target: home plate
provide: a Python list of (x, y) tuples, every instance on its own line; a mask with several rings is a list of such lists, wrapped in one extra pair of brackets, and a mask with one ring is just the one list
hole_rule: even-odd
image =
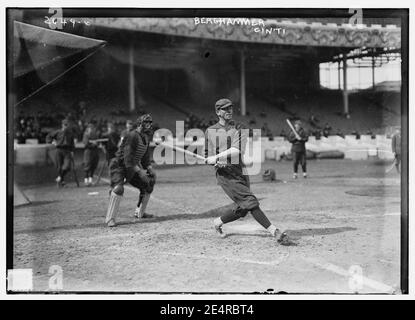
[(94, 196), (95, 195), (99, 195), (99, 192), (89, 192), (88, 195)]

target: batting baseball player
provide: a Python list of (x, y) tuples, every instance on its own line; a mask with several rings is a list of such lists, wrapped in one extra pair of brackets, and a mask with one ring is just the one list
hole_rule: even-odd
[(98, 165), (99, 161), (99, 145), (95, 140), (99, 139), (99, 134), (95, 127), (95, 123), (91, 121), (88, 125), (87, 129), (85, 131), (83, 138), (83, 142), (85, 147), (84, 152), (84, 157), (83, 162), (85, 175), (84, 182), (86, 186), (92, 185), (92, 178), (95, 171)]
[(307, 178), (306, 157), (306, 149), (305, 144), (308, 140), (308, 136), (304, 129), (302, 128), (300, 120), (296, 120), (294, 124), (294, 128), (297, 133), (299, 137), (293, 132), (290, 132), (288, 139), (290, 143), (291, 141), (292, 146), (291, 151), (293, 155), (293, 178), (296, 179), (298, 178), (298, 165), (301, 164), (302, 169), (304, 178)]
[(110, 199), (105, 222), (110, 227), (116, 226), (116, 217), (118, 210), (124, 191), (124, 184), (128, 182), (133, 186), (140, 190), (139, 200), (134, 215), (137, 218), (149, 218), (154, 217), (145, 212), (148, 203), (156, 180), (156, 175), (151, 165), (149, 144), (151, 139), (152, 129), (152, 118), (150, 114), (146, 114), (139, 117), (137, 121), (137, 128), (128, 133), (122, 141), (114, 159), (110, 162), (110, 172), (111, 184)]
[(65, 118), (62, 122), (62, 128), (48, 135), (46, 139), (46, 143), (53, 143), (56, 147), (56, 164), (58, 172), (58, 176), (56, 180), (58, 187), (61, 187), (65, 185), (64, 178), (66, 174), (70, 171), (71, 161), (75, 147), (74, 139), (75, 137), (73, 130), (69, 126), (69, 121)]
[(219, 120), (216, 124), (209, 127), (206, 132), (206, 139), (205, 143), (207, 160), (206, 158), (206, 164), (215, 165), (217, 182), (228, 196), (235, 202), (235, 206), (233, 210), (215, 219), (214, 224), (215, 229), (221, 236), (225, 236), (222, 229), (223, 224), (229, 223), (245, 216), (249, 211), (256, 221), (267, 230), (272, 236), (276, 237), (281, 244), (285, 244), (288, 239), (287, 235), (275, 227), (268, 219), (260, 208), (259, 203), (257, 199), (250, 189), (249, 177), (244, 175), (242, 159), (247, 140), (247, 134), (242, 129), (247, 128), (240, 124), (236, 123), (232, 120), (233, 112), (233, 103), (227, 98), (218, 100), (215, 104), (215, 110)]

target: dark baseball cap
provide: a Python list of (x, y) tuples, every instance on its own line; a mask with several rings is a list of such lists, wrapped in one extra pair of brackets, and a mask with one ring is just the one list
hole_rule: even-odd
[(69, 121), (67, 119), (63, 119), (62, 121), (62, 125), (69, 125)]
[(217, 101), (216, 100), (215, 107), (216, 112), (217, 110), (231, 106), (233, 106), (233, 105), (232, 101), (226, 98), (222, 98)]

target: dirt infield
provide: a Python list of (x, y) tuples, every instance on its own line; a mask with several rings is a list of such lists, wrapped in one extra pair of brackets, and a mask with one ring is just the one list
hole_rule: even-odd
[(263, 182), (260, 176), (251, 177), (252, 189), (260, 200), (261, 206), (272, 222), (289, 233), (298, 242), (298, 246), (288, 247), (280, 246), (250, 216), (225, 226), (224, 231), (229, 235), (224, 239), (218, 238), (212, 226), (213, 218), (230, 209), (231, 202), (216, 184), (213, 168), (206, 166), (194, 166), (158, 169), (158, 181), (147, 211), (156, 217), (139, 223), (132, 218), (139, 192), (128, 187), (120, 207), (119, 226), (110, 230), (103, 223), (108, 203), (108, 187), (104, 178), (99, 186), (77, 188), (72, 181), (64, 188), (58, 190), (53, 182), (55, 173), (53, 168), (16, 168), (14, 177), (32, 204), (14, 208), (14, 268), (33, 268), (35, 291), (49, 290), (49, 268), (54, 265), (61, 266), (63, 273), (63, 291), (204, 292), (241, 292), (340, 293), (360, 292), (365, 293), (399, 293), (400, 269), (400, 180), (398, 174), (394, 171), (385, 176), (386, 164), (366, 161), (332, 160), (309, 161), (309, 179), (291, 180), (291, 162), (266, 162), (262, 169), (275, 168), (279, 182)]

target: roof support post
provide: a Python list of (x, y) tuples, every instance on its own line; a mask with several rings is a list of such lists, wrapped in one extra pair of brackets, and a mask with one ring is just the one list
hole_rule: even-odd
[(135, 45), (131, 44), (129, 50), (129, 62), (128, 66), (129, 70), (128, 69), (129, 81), (129, 110), (131, 111), (135, 111), (135, 83), (134, 62), (134, 46)]
[(342, 57), (343, 63), (343, 99), (344, 113), (346, 116), (349, 115), (349, 103), (348, 98), (347, 79), (347, 56), (345, 52)]
[(241, 115), (244, 116), (246, 115), (246, 92), (245, 73), (245, 55), (244, 50), (243, 48), (240, 52), (240, 105)]

